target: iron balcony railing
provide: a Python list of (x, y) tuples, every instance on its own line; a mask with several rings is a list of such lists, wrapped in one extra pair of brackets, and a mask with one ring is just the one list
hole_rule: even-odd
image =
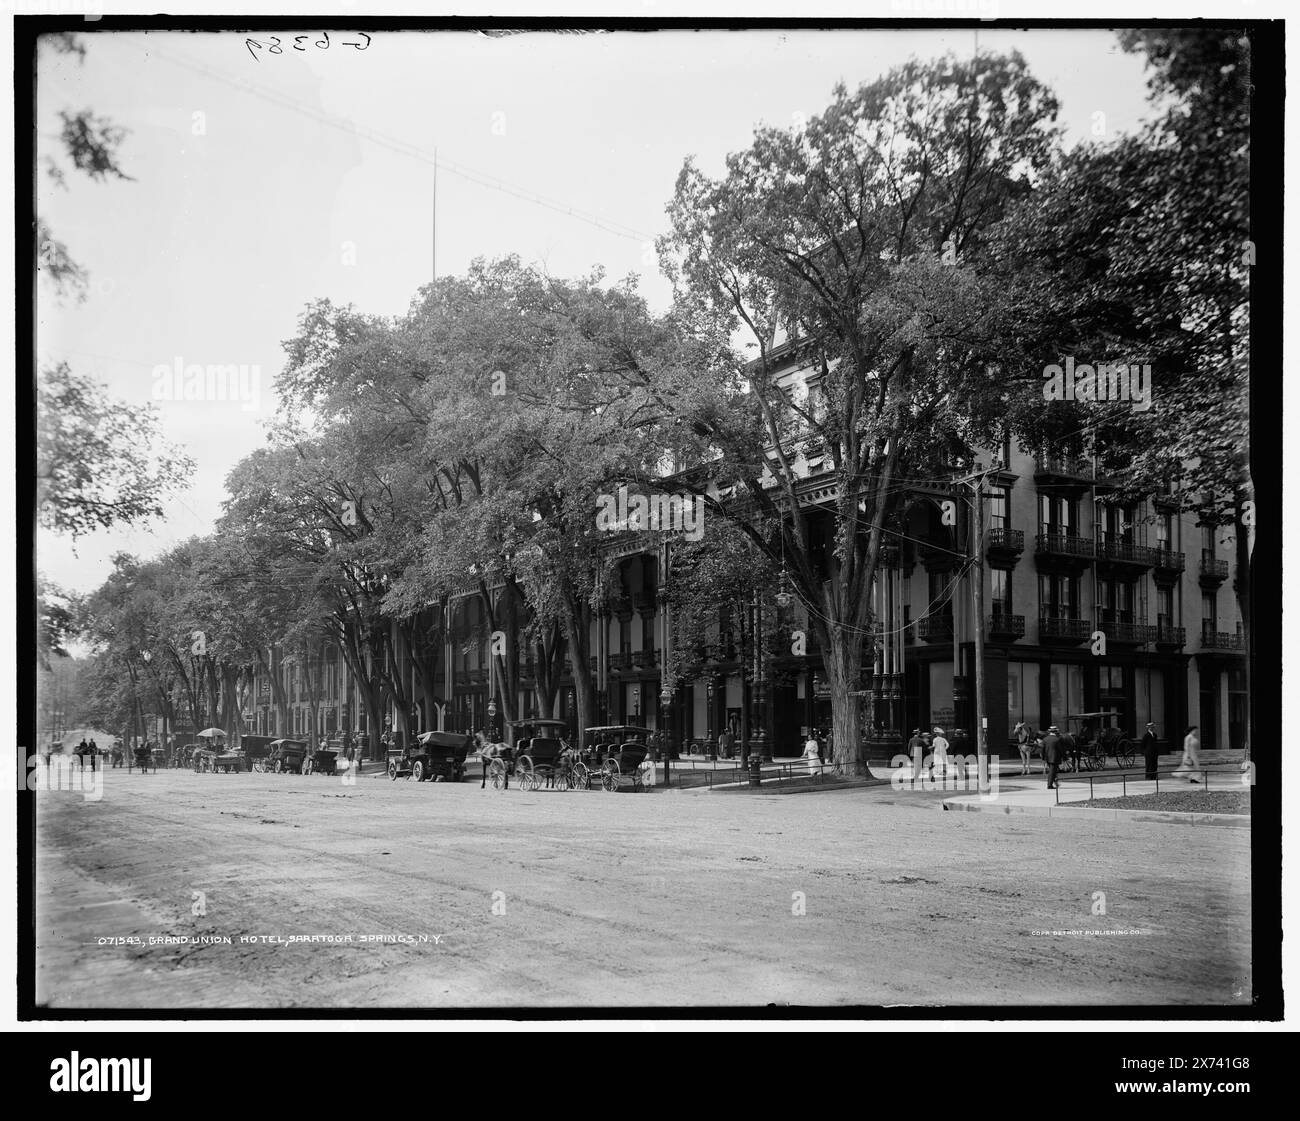
[(1181, 646), (1185, 645), (1185, 628), (1161, 622), (1157, 626), (1155, 641), (1158, 645)]
[(917, 624), (917, 630), (920, 637), (927, 641), (934, 641), (953, 638), (953, 616), (941, 614), (928, 616), (919, 620)]
[(1021, 531), (997, 526), (989, 531), (988, 547), (990, 551), (999, 551), (1018, 554), (1022, 552), (1024, 547), (1024, 531)]
[(1154, 566), (1157, 550), (1126, 541), (1115, 535), (1105, 534), (1097, 541), (1097, 554), (1100, 559), (1123, 562), (1146, 567)]
[(1228, 576), (1229, 566), (1228, 561), (1215, 559), (1213, 554), (1203, 553), (1200, 562), (1199, 571), (1201, 576), (1217, 579), (1224, 579)]
[(1181, 552), (1176, 552), (1158, 545), (1154, 550), (1154, 568), (1159, 572), (1182, 573), (1185, 569), (1185, 554)]
[(1237, 633), (1218, 632), (1212, 623), (1202, 623), (1201, 646), (1205, 649), (1218, 650), (1234, 652), (1243, 652), (1245, 648), (1244, 635)]
[(1017, 639), (1024, 636), (1026, 628), (1024, 615), (1019, 615), (995, 613), (988, 618), (988, 632), (992, 637), (1001, 638)]
[(1091, 462), (1079, 457), (1052, 455), (1040, 455), (1035, 458), (1035, 474), (1089, 480), (1093, 478), (1093, 468)]
[(1037, 534), (1035, 546), (1037, 553), (1091, 559), (1095, 556), (1095, 541), (1091, 538), (1066, 533), (1052, 532), (1045, 532)]
[(1131, 622), (1103, 621), (1098, 624), (1097, 628), (1105, 633), (1108, 639), (1117, 643), (1132, 644), (1144, 644), (1155, 640), (1156, 628), (1147, 624), (1140, 624)]
[(1039, 614), (1039, 639), (1055, 639), (1079, 642), (1086, 640), (1091, 635), (1092, 625), (1091, 620), (1072, 618), (1068, 618), (1047, 614)]

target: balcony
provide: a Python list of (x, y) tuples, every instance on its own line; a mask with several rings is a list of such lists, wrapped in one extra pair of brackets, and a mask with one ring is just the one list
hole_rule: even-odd
[(997, 526), (989, 531), (987, 550), (990, 561), (1004, 560), (1014, 562), (1022, 554), (1024, 547), (1024, 535), (1022, 531)]
[(987, 619), (987, 633), (991, 641), (998, 642), (1013, 642), (1023, 637), (1026, 629), (1024, 615), (1018, 615), (995, 613)]
[(953, 637), (953, 617), (949, 615), (932, 615), (921, 619), (917, 623), (917, 632), (922, 640), (928, 642), (951, 642)]
[(1067, 533), (1045, 532), (1037, 535), (1035, 541), (1035, 561), (1040, 569), (1046, 569), (1079, 572), (1095, 558), (1096, 544), (1092, 538)]
[(652, 669), (657, 665), (658, 657), (658, 652), (655, 650), (644, 650), (635, 652), (632, 656), (633, 666), (638, 669)]
[(1124, 621), (1101, 621), (1096, 628), (1105, 634), (1109, 645), (1144, 645), (1155, 640), (1156, 628), (1147, 624), (1141, 624)]
[(1185, 645), (1185, 628), (1172, 625), (1161, 621), (1157, 626), (1154, 642), (1158, 648), (1179, 649)]
[(1133, 570), (1145, 570), (1153, 567), (1156, 559), (1156, 549), (1123, 540), (1118, 534), (1104, 534), (1097, 540), (1097, 560), (1109, 567), (1117, 568), (1121, 567)]
[(1078, 497), (1091, 488), (1093, 481), (1093, 469), (1091, 463), (1083, 458), (1064, 456), (1040, 456), (1035, 459), (1034, 477), (1036, 485), (1056, 493)]
[(1153, 550), (1153, 576), (1157, 581), (1170, 582), (1178, 578), (1185, 571), (1185, 554), (1181, 552), (1174, 552), (1166, 548), (1158, 546)]
[(1199, 579), (1202, 587), (1218, 587), (1227, 577), (1229, 570), (1229, 563), (1225, 560), (1217, 560), (1211, 552), (1203, 550), (1199, 566)]
[(1212, 623), (1203, 622), (1201, 636), (1201, 646), (1203, 650), (1230, 653), (1245, 653), (1244, 635), (1237, 633), (1218, 632)]
[(1093, 465), (1088, 459), (1076, 456), (1052, 455), (1040, 455), (1035, 457), (1035, 477), (1037, 482), (1042, 478), (1058, 478), (1062, 479), (1092, 481), (1093, 477)]
[(1061, 617), (1050, 615), (1039, 615), (1039, 641), (1043, 643), (1052, 643), (1068, 645), (1076, 645), (1089, 639), (1093, 629), (1091, 620)]

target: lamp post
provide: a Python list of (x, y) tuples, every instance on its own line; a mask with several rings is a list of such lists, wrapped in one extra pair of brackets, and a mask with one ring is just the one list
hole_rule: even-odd
[(706, 733), (705, 754), (710, 755), (713, 751), (713, 719), (714, 697), (714, 680), (711, 672), (706, 683), (706, 694), (707, 698), (706, 709)]
[(488, 702), (487, 711), (489, 722), (489, 732), (494, 738), (493, 742), (501, 742), (496, 736), (496, 729), (495, 720), (497, 709), (495, 698), (491, 697)]
[(661, 752), (664, 764), (664, 785), (667, 786), (669, 781), (669, 769), (671, 750), (668, 735), (668, 726), (667, 715), (672, 696), (672, 688), (665, 682), (660, 693), (660, 732)]

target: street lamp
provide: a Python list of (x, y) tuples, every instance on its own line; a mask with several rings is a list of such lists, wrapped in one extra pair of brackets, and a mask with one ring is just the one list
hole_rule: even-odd
[(665, 682), (660, 693), (660, 732), (661, 752), (664, 764), (664, 785), (668, 786), (669, 776), (669, 765), (671, 753), (668, 724), (668, 710), (672, 697), (672, 688)]
[[(488, 700), (487, 712), (489, 719), (489, 733), (494, 737), (496, 736), (495, 724), (495, 720), (497, 709), (495, 698), (493, 697)], [(498, 742), (494, 739), (494, 742)]]

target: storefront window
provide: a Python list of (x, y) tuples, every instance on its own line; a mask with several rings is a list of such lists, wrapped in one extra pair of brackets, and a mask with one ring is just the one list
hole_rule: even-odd
[(1016, 723), (1022, 721), (1037, 727), (1041, 722), (1039, 691), (1039, 664), (1030, 662), (1008, 662), (1008, 728), (1014, 727)]
[(1046, 723), (1058, 725), (1062, 731), (1067, 731), (1068, 717), (1083, 712), (1083, 667), (1079, 665), (1069, 665), (1053, 664), (1050, 668), (1050, 716)]
[(937, 726), (950, 730), (954, 722), (953, 693), (953, 668), (951, 662), (938, 662), (930, 664), (930, 727)]

